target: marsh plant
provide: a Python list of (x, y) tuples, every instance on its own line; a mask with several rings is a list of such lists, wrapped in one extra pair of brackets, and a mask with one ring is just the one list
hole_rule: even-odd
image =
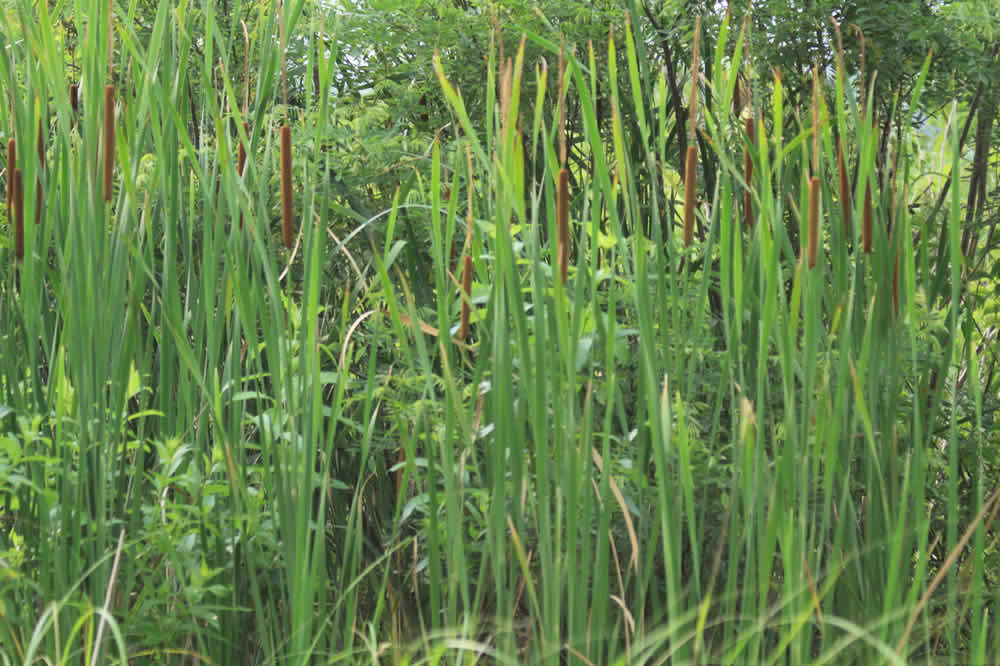
[[(900, 121), (892, 171), (877, 165), (873, 111), (862, 102), (865, 79), (815, 69), (811, 105), (790, 116), (779, 72), (737, 101), (747, 31), (727, 15), (702, 59), (696, 44), (686, 84), (691, 113), (684, 127), (666, 105), (667, 85), (628, 23), (603, 44), (567, 44), (556, 35), (490, 36), (482, 90), (458, 90), (443, 58), (433, 62), (449, 120), (386, 209), (360, 217), (334, 175), (338, 17), (305, 17), (302, 3), (259, 5), (252, 31), (214, 3), (159, 2), (146, 25), (133, 20), (134, 6), (83, 0), (76, 5), (79, 48), (66, 52), (62, 4), (16, 2), (0, 28), (0, 125), (7, 140), (8, 216), (0, 256), (0, 650), (4, 663), (179, 664), (443, 663), (576, 664), (992, 662), (999, 662), (996, 447), (976, 330), (963, 294), (969, 264), (959, 240), (963, 161), (956, 110), (946, 117), (930, 189), (911, 188), (929, 158)], [(323, 42), (289, 72), (285, 51), (312, 39)], [(918, 109), (927, 63), (903, 110)], [(679, 132), (688, 138), (684, 153), (667, 151), (667, 137)], [(484, 117), (470, 117), (465, 99), (484, 98)], [(526, 44), (545, 52), (546, 60), (525, 62)], [(604, 49), (610, 72), (597, 71), (595, 52)], [(929, 199), (917, 218), (910, 208), (919, 195)]]

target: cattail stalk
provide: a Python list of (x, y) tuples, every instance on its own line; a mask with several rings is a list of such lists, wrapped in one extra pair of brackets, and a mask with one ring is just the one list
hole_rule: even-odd
[(115, 144), (115, 87), (110, 84), (105, 86), (104, 115), (104, 132), (103, 177), (104, 199), (106, 203), (111, 201), (113, 190), (113, 176)]
[(845, 238), (849, 240), (851, 237), (851, 195), (849, 181), (841, 138), (838, 136), (838, 161), (839, 183), (839, 189), (845, 234)]
[(691, 86), (689, 105), (689, 122), (688, 135), (689, 143), (687, 150), (685, 168), (684, 246), (689, 247), (693, 241), (693, 237), (695, 214), (695, 199), (697, 152), (695, 144), (696, 136), (697, 109), (699, 74), (700, 17), (696, 17), (694, 40), (692, 53)]
[(810, 179), (809, 200), (809, 208), (807, 257), (807, 261), (809, 268), (815, 267), (817, 260), (819, 229), (819, 207), (820, 185), (819, 178), (814, 176)]
[(689, 106), (689, 140), (694, 141), (696, 134), (697, 108), (699, 74), (699, 56), (700, 34), (700, 17), (696, 17), (692, 56), (691, 83)]
[(753, 229), (754, 225), (754, 220), (752, 206), (752, 197), (750, 188), (753, 174), (753, 164), (750, 149), (754, 141), (755, 127), (753, 118), (749, 117), (745, 119), (745, 129), (748, 139), (748, 144), (744, 152), (744, 180), (746, 184), (746, 189), (744, 192), (744, 216), (745, 226), (749, 229)]
[(892, 302), (893, 308), (892, 312), (894, 316), (898, 315), (899, 305), (899, 267), (900, 253), (897, 251), (894, 262), (894, 267), (892, 285)]
[(565, 286), (567, 280), (569, 249), (569, 213), (568, 209), (569, 199), (569, 171), (565, 168), (561, 168), (558, 174), (557, 205), (557, 258), (562, 282)]
[(12, 138), (8, 140), (7, 153), (7, 164), (6, 168), (7, 174), (6, 192), (7, 214), (8, 222), (13, 219), (12, 213), (13, 191), (13, 177), (16, 166), (16, 140)]
[(559, 157), (561, 166), (564, 168), (567, 160), (567, 150), (565, 130), (566, 115), (565, 110), (565, 66), (564, 47), (561, 43), (560, 47), (558, 65), (558, 75), (559, 79), (558, 86), (558, 113)]
[(693, 236), (695, 212), (695, 185), (697, 160), (696, 149), (694, 145), (689, 145), (687, 149), (685, 175), (684, 232), (684, 243), (685, 247), (690, 246), (693, 241)]
[(282, 233), (285, 246), (290, 250), (293, 246), (294, 235), (293, 230), (292, 167), (291, 138), (291, 128), (287, 124), (280, 128), (281, 138), (280, 149), (282, 215)]
[(463, 341), (467, 338), (469, 326), (470, 312), (471, 285), (472, 281), (473, 263), (471, 255), (465, 254), (463, 262), (462, 287), (462, 298), (460, 328), (458, 336), (459, 340)]
[(22, 261), (24, 257), (24, 237), (23, 194), (22, 173), (21, 169), (14, 169), (12, 177), (12, 203), (14, 219), (15, 253), (15, 260)]
[(863, 208), (862, 223), (862, 240), (864, 253), (872, 254), (872, 239), (873, 233), (872, 229), (873, 223), (871, 184), (869, 180), (866, 185)]
[[(237, 162), (238, 176), (242, 177), (244, 173), (247, 158), (246, 147), (241, 137), (238, 144), (238, 157)], [(239, 217), (239, 228), (243, 229), (243, 213), (241, 209)], [(249, 138), (249, 123), (244, 123), (244, 128), (247, 135)]]
[[(38, 126), (37, 151), (39, 160), (39, 171), (45, 168), (45, 151), (42, 119), (39, 117)], [(41, 221), (41, 217), (43, 201), (43, 194), (40, 173), (36, 178), (36, 209), (35, 224), (39, 225)]]
[(813, 74), (812, 111), (813, 139), (813, 175), (818, 177), (820, 173), (821, 159), (819, 147), (820, 120), (818, 69), (814, 65)]

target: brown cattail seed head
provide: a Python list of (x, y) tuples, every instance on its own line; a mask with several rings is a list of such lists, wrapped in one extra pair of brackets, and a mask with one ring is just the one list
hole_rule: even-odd
[(293, 213), (292, 188), (292, 164), (291, 141), (291, 127), (285, 124), (280, 130), (281, 136), (280, 149), (282, 215), (282, 233), (285, 246), (290, 250), (293, 246), (294, 235), (292, 223)]
[(817, 260), (819, 228), (819, 206), (820, 184), (818, 177), (814, 176), (810, 179), (809, 202), (809, 215), (807, 257), (808, 266), (811, 268), (815, 267)]
[(69, 89), (69, 97), (72, 113), (78, 113), (79, 109), (78, 84), (70, 84)]
[(463, 262), (461, 321), (459, 335), (459, 339), (464, 341), (468, 334), (470, 314), (470, 304), (473, 263), (471, 255), (465, 254)]
[(105, 88), (104, 113), (104, 134), (103, 175), (104, 197), (105, 202), (111, 202), (113, 190), (113, 176), (115, 144), (115, 86), (108, 84)]
[(568, 210), (569, 196), (568, 189), (569, 171), (564, 168), (558, 172), (557, 206), (557, 256), (560, 274), (563, 284), (565, 284), (567, 279), (569, 250), (569, 227)]
[(754, 223), (752, 204), (752, 197), (750, 188), (753, 172), (753, 162), (751, 156), (750, 148), (754, 141), (755, 128), (753, 118), (748, 117), (745, 121), (745, 130), (750, 144), (745, 148), (744, 157), (744, 179), (747, 188), (744, 192), (744, 216), (745, 226), (749, 229), (753, 229)]
[(851, 194), (841, 138), (838, 136), (838, 160), (839, 182), (839, 191), (842, 210), (845, 238), (849, 240), (851, 237)]
[(24, 257), (24, 236), (23, 203), (23, 194), (22, 173), (21, 169), (14, 169), (12, 176), (12, 203), (14, 219), (15, 253), (15, 260), (22, 261)]
[(689, 145), (687, 149), (685, 175), (684, 232), (684, 243), (685, 247), (690, 246), (693, 241), (693, 236), (695, 213), (695, 195), (697, 154), (695, 145)]

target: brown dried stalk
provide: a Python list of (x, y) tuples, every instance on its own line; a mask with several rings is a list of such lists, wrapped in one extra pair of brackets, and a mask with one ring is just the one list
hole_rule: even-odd
[(104, 202), (111, 202), (113, 187), (113, 175), (115, 144), (115, 87), (109, 84), (105, 88), (104, 113), (104, 137), (103, 174)]
[(684, 243), (685, 247), (690, 246), (693, 241), (693, 236), (695, 212), (695, 188), (697, 156), (695, 145), (689, 145), (687, 149), (685, 175), (685, 194), (684, 217)]
[(819, 228), (819, 205), (820, 185), (818, 177), (814, 176), (810, 179), (809, 200), (809, 224), (808, 231), (809, 233), (807, 251), (807, 261), (809, 268), (815, 267), (817, 260)]
[(569, 247), (569, 232), (568, 207), (569, 199), (568, 186), (569, 172), (565, 167), (559, 170), (558, 178), (557, 201), (557, 259), (562, 283), (566, 285), (568, 267)]
[(749, 142), (744, 151), (744, 180), (746, 184), (746, 189), (744, 192), (744, 218), (745, 226), (749, 229), (753, 229), (754, 225), (754, 220), (752, 206), (752, 196), (750, 188), (753, 174), (753, 164), (750, 149), (754, 141), (755, 128), (754, 121), (752, 117), (745, 118), (745, 130)]
[(462, 289), (461, 322), (458, 337), (459, 340), (463, 341), (467, 338), (469, 326), (470, 312), (471, 285), (472, 281), (473, 263), (471, 255), (465, 254), (463, 262)]
[(292, 250), (294, 237), (293, 231), (292, 168), (291, 139), (291, 128), (287, 124), (280, 128), (281, 138), (281, 189), (282, 211), (282, 233), (285, 247)]

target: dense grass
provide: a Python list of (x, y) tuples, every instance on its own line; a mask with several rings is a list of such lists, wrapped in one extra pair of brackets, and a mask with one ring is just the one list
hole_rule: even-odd
[[(455, 120), (453, 132), (431, 145), (429, 173), (390, 209), (347, 230), (324, 165), (324, 136), (332, 122), (332, 54), (307, 62), (321, 84), (301, 109), (282, 103), (282, 44), (297, 35), (303, 3), (262, 12), (253, 58), (257, 84), (246, 105), (226, 34), (240, 34), (212, 4), (160, 3), (150, 32), (137, 35), (129, 8), (85, 0), (76, 7), (82, 42), (71, 78), (48, 4), (18, 3), (15, 19), (0, 26), (0, 87), (13, 112), (2, 120), (22, 173), (25, 256), (16, 262), (12, 240), (0, 249), (0, 416), (3, 579), (0, 583), (0, 651), (6, 663), (765, 663), (1000, 662), (995, 515), (1000, 507), (982, 450), (997, 443), (984, 410), (974, 333), (963, 301), (957, 118), (952, 110), (944, 143), (951, 192), (915, 221), (908, 187), (925, 169), (916, 142), (902, 141), (892, 177), (878, 173), (870, 118), (839, 72), (791, 128), (779, 78), (764, 84), (771, 94), (738, 118), (730, 112), (743, 36), (724, 24), (713, 58), (712, 102), (694, 121), (722, 165), (697, 209), (690, 247), (680, 233), (685, 210), (665, 142), (675, 119), (667, 113), (665, 85), (629, 32), (610, 40), (611, 132), (597, 124), (593, 51), (568, 51), (559, 70), (488, 53), (485, 119), (470, 119), (441, 62), (435, 63)], [(592, 169), (568, 168), (570, 239), (565, 283), (558, 263), (561, 121), (543, 102), (566, 94), (579, 105), (583, 130), (570, 140), (591, 159)], [(842, 143), (857, 183), (874, 182), (869, 254), (863, 186), (842, 197), (838, 153)], [(282, 126), (291, 128), (292, 158), (282, 182)], [(104, 115), (109, 68), (117, 73), (114, 115)], [(554, 35), (529, 38), (561, 60)], [(645, 152), (631, 155), (624, 139), (636, 131)], [(629, 89), (618, 91), (616, 64), (628, 67)], [(82, 103), (74, 111), (68, 85), (80, 81)]]

